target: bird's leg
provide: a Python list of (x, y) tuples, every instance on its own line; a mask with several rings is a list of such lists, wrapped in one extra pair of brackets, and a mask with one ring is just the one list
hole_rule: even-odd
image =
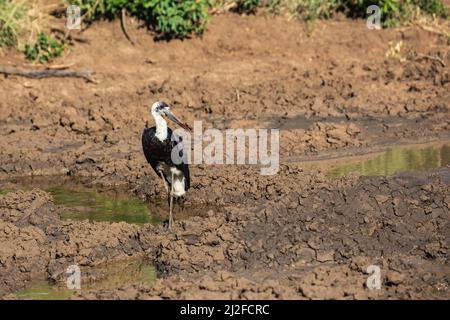
[(172, 214), (173, 204), (173, 190), (174, 178), (174, 174), (172, 171), (171, 176), (171, 189), (169, 197), (170, 197), (169, 204), (170, 215), (169, 218), (169, 230), (172, 230), (173, 218)]
[(166, 191), (167, 192), (169, 192), (168, 186), (166, 181), (163, 175), (163, 172), (161, 171), (159, 171), (160, 176), (164, 184)]

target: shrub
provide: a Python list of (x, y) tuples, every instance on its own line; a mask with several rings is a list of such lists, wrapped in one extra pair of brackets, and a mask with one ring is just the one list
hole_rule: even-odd
[(66, 0), (67, 3), (79, 6), (82, 12), (85, 21), (90, 22), (94, 20), (101, 19), (112, 19), (116, 17), (118, 13), (120, 13), (122, 9), (130, 10), (135, 7), (138, 3), (149, 2), (147, 1), (139, 1), (133, 0), (129, 1), (125, 0)]
[(208, 20), (208, 10), (210, 6), (209, 0), (128, 0), (67, 0), (71, 4), (79, 5), (87, 21), (91, 21), (97, 19), (114, 19), (122, 9), (127, 10), (130, 14), (136, 16), (146, 22), (149, 27), (167, 38), (183, 38), (187, 37), (192, 33), (200, 34), (204, 31), (206, 23)]
[(151, 1), (142, 1), (145, 3), (138, 5), (143, 7), (144, 11), (142, 11), (147, 13), (143, 18), (153, 26), (157, 31), (170, 38), (174, 37), (181, 38), (187, 37), (189, 34), (194, 33), (199, 34), (203, 33), (208, 18), (209, 0), (179, 0), (153, 0)]
[(318, 18), (329, 18), (336, 11), (341, 11), (354, 18), (363, 18), (367, 16), (367, 8), (371, 5), (376, 5), (380, 7), (384, 26), (391, 26), (405, 22), (415, 17), (418, 8), (423, 13), (435, 15), (439, 17), (448, 17), (448, 10), (441, 0), (324, 0), (269, 0), (267, 4), (268, 11), (277, 14), (284, 13), (302, 20), (312, 21)]
[(330, 18), (332, 14), (335, 10), (337, 5), (336, 0), (325, 1), (317, 0), (304, 0), (298, 3), (296, 8), (296, 12), (299, 18), (303, 20), (313, 20), (317, 18)]
[(24, 52), (27, 59), (34, 61), (38, 60), (39, 62), (43, 63), (52, 61), (54, 58), (62, 56), (66, 47), (65, 42), (57, 39), (51, 36), (47, 36), (44, 32), (41, 32), (37, 40), (34, 44), (26, 44)]
[(344, 8), (351, 17), (362, 17), (366, 16), (366, 8), (371, 5), (376, 5), (380, 7), (384, 26), (392, 26), (410, 19), (413, 15), (417, 8), (428, 14), (433, 14), (440, 17), (446, 17), (448, 13), (445, 5), (439, 0), (341, 0), (341, 8)]
[(257, 7), (259, 6), (260, 2), (260, 0), (235, 0), (236, 4), (235, 11), (239, 13), (252, 14), (256, 13)]

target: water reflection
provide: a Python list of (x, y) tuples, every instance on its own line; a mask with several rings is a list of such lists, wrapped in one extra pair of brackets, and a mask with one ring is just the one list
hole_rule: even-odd
[[(143, 201), (137, 197), (122, 189), (109, 189), (90, 186), (88, 181), (69, 179), (65, 177), (35, 177), (33, 178), (17, 178), (6, 181), (0, 182), (0, 196), (15, 190), (30, 190), (34, 188), (39, 188), (51, 194), (55, 204), (63, 206), (62, 219), (120, 222), (124, 222), (137, 224), (141, 225), (146, 223), (157, 224), (167, 220), (169, 215), (169, 207), (167, 199), (155, 199), (150, 202)], [(180, 220), (193, 216), (206, 216), (208, 210), (219, 211), (219, 207), (208, 204), (185, 204), (177, 199), (177, 203), (174, 207), (174, 218)]]
[(450, 144), (434, 145), (424, 147), (412, 147), (408, 148), (402, 147), (391, 149), (382, 154), (370, 159), (354, 162), (339, 166), (329, 172), (329, 175), (336, 177), (343, 176), (349, 173), (357, 173), (363, 176), (389, 176), (400, 172), (415, 171), (425, 171), (435, 168), (444, 167), (450, 164)]
[[(154, 266), (145, 261), (139, 260), (128, 260), (105, 265), (101, 265), (96, 267), (81, 267), (81, 291), (88, 290), (113, 289), (126, 284), (145, 284), (149, 286), (153, 285), (157, 279), (156, 270)], [(60, 283), (54, 283), (44, 280), (38, 280), (33, 282), (30, 286), (16, 293), (17, 299), (30, 300), (64, 300), (69, 298), (75, 292), (66, 287), (64, 281)]]

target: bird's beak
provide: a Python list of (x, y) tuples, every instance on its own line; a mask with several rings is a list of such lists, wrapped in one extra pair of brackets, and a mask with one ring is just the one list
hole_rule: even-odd
[(184, 123), (179, 120), (171, 111), (167, 110), (166, 111), (165, 113), (169, 119), (178, 125), (182, 128), (189, 132), (192, 132), (192, 130), (187, 123)]

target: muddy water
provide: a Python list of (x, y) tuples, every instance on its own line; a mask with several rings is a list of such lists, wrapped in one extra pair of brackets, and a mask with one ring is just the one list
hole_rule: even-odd
[[(17, 190), (22, 190), (26, 191), (34, 188), (38, 188), (50, 193), (53, 197), (55, 204), (63, 206), (62, 219), (118, 222), (124, 222), (142, 225), (146, 223), (156, 224), (166, 222), (169, 214), (168, 199), (156, 199), (152, 201), (143, 201), (126, 190), (117, 188), (101, 188), (90, 184), (88, 180), (76, 180), (61, 176), (53, 177), (15, 178), (8, 181), (0, 181), (0, 195)], [(206, 214), (210, 210), (217, 211), (221, 209), (207, 204), (193, 204), (185, 205), (176, 201), (174, 208), (174, 213), (175, 219), (183, 219), (193, 216), (201, 216)]]
[(404, 145), (389, 147), (379, 152), (374, 152), (369, 147), (364, 154), (364, 150), (358, 150), (354, 153), (359, 155), (343, 156), (333, 156), (308, 159), (309, 158), (297, 159), (288, 159), (285, 163), (293, 163), (301, 165), (305, 169), (319, 170), (324, 172), (330, 177), (339, 177), (351, 174), (356, 174), (362, 176), (391, 176), (398, 173), (419, 172), (427, 171), (432, 169), (450, 167), (450, 140), (441, 141), (421, 144)]
[(109, 194), (102, 193), (95, 189), (84, 188), (80, 190), (74, 190), (61, 187), (54, 187), (46, 189), (53, 197), (56, 204), (62, 205), (67, 208), (62, 215), (62, 219), (82, 220), (86, 219), (96, 221), (126, 222), (139, 224), (150, 223), (156, 224), (161, 222), (157, 217), (152, 214), (151, 208), (139, 199), (129, 195), (121, 193)]
[[(156, 270), (154, 266), (145, 261), (137, 260), (131, 260), (129, 261), (124, 261), (112, 264), (98, 266), (94, 268), (87, 268), (81, 267), (81, 279), (80, 290), (105, 289), (111, 289), (126, 284), (140, 284), (153, 285), (156, 280)], [(42, 279), (33, 281), (27, 288), (16, 293), (17, 299), (32, 300), (63, 300), (68, 298), (73, 294), (74, 290), (67, 288), (66, 283), (53, 283)]]
[(335, 177), (344, 176), (350, 173), (356, 173), (362, 176), (390, 176), (401, 172), (424, 171), (436, 168), (444, 167), (450, 165), (450, 143), (438, 144), (440, 143), (423, 146), (403, 147), (398, 147), (390, 149), (383, 153), (372, 156), (366, 159), (355, 159), (356, 161), (348, 159), (348, 164), (340, 165), (329, 171), (329, 175)]
[(39, 188), (48, 192), (53, 196), (55, 204), (64, 206), (64, 210), (61, 219), (104, 221), (119, 222), (121, 221), (138, 224), (151, 223), (155, 224), (162, 222), (153, 212), (151, 204), (147, 204), (124, 190), (114, 189), (100, 189), (88, 185), (85, 181), (79, 180), (73, 180), (63, 177), (36, 177), (32, 178), (20, 178), (0, 183), (0, 192), (4, 194), (13, 190), (30, 190), (34, 188)]

